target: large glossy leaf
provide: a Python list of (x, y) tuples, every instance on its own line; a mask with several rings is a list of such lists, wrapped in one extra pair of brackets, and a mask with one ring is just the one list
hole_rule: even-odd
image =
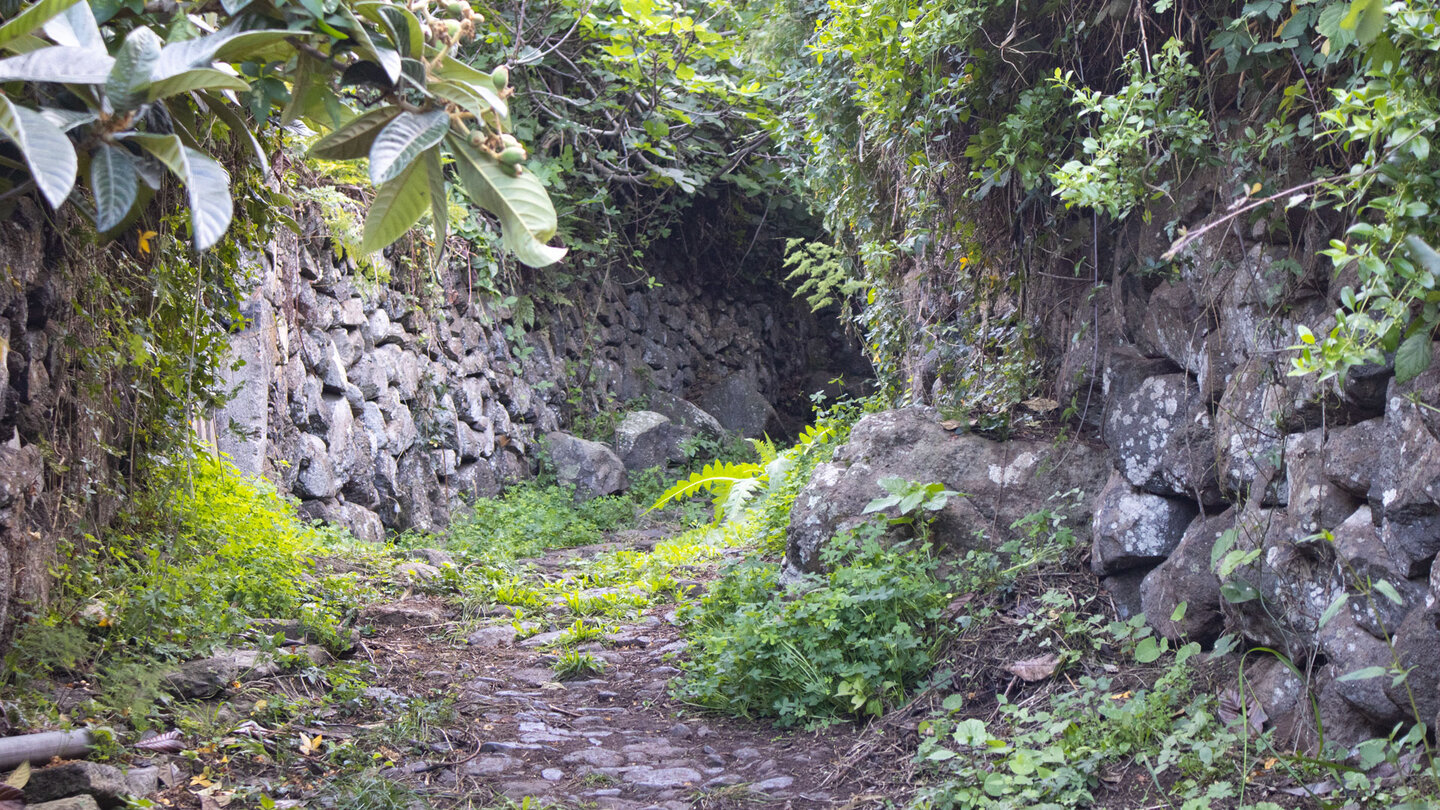
[(502, 119), (508, 118), (508, 105), (487, 85), (479, 85), (467, 82), (449, 80), (431, 83), (428, 89), (437, 97), (455, 104), (479, 118), (483, 117), (485, 113), (493, 111)]
[(370, 111), (351, 120), (339, 128), (316, 141), (307, 153), (311, 157), (329, 160), (351, 160), (368, 156), (372, 145), (380, 131), (402, 111), (397, 107), (387, 107)]
[(40, 114), (48, 120), (63, 132), (67, 132), (75, 127), (91, 123), (98, 120), (98, 115), (88, 110), (70, 110), (46, 107), (40, 110)]
[(424, 31), (417, 17), (402, 6), (385, 2), (362, 2), (355, 5), (356, 12), (361, 16), (386, 27), (401, 56), (412, 58), (419, 58), (424, 55)]
[(0, 95), (0, 131), (18, 146), (37, 186), (53, 207), (58, 207), (65, 201), (74, 185), (78, 164), (74, 147), (61, 130), (39, 113), (14, 104), (6, 97)]
[(19, 81), (91, 84), (100, 84), (105, 82), (115, 62), (108, 54), (85, 48), (61, 46), (53, 46), (10, 58), (0, 60), (0, 82)]
[(0, 27), (0, 48), (9, 43), (38, 29), (57, 14), (76, 4), (77, 0), (41, 0), (26, 8), (10, 20)]
[(371, 181), (378, 186), (395, 178), (423, 152), (439, 143), (449, 129), (449, 117), (443, 109), (425, 113), (403, 112), (385, 125), (376, 137), (369, 151), (369, 168)]
[(148, 99), (152, 101), (183, 93), (204, 90), (230, 90), (238, 92), (247, 91), (250, 87), (249, 83), (243, 79), (212, 68), (197, 68), (152, 83), (148, 90)]
[(401, 68), (401, 54), (395, 50), (378, 45), (373, 42), (365, 26), (346, 5), (341, 5), (339, 11), (348, 23), (351, 35), (358, 45), (359, 52), (381, 65), (392, 83), (399, 80)]
[(532, 173), (524, 172), (514, 177), (508, 176), (495, 160), (479, 152), (460, 137), (451, 135), (447, 140), (455, 159), (461, 182), (474, 201), (498, 217), (502, 227), (502, 244), (522, 262), (533, 267), (543, 267), (562, 260), (567, 250), (543, 244), (554, 235), (557, 226), (555, 210), (544, 188)]
[(365, 219), (360, 250), (365, 253), (377, 251), (397, 240), (415, 224), (429, 207), (429, 187), (426, 160), (412, 161), (399, 176), (379, 188)]
[(423, 159), (425, 159), (432, 217), (437, 244), (443, 246), (447, 237), (449, 209), (445, 178), (440, 155), (440, 150), (432, 148), (424, 153)]
[(117, 53), (114, 64), (106, 82), (106, 95), (116, 112), (136, 109), (146, 102), (154, 68), (160, 56), (163, 44), (159, 37), (147, 27), (139, 27), (130, 32)]
[(92, 153), (90, 171), (90, 186), (95, 199), (95, 228), (99, 232), (109, 231), (121, 222), (130, 211), (136, 200), (138, 191), (138, 181), (134, 159), (125, 149), (110, 144), (102, 143)]
[(210, 67), (215, 61), (226, 61), (232, 57), (259, 58), (281, 57), (290, 50), (287, 38), (294, 36), (293, 32), (275, 29), (241, 31), (230, 25), (212, 34), (201, 38), (166, 44), (154, 69), (153, 78), (157, 81), (177, 75), (193, 68)]
[(55, 44), (87, 48), (100, 51), (109, 51), (88, 3), (74, 3), (45, 23), (44, 32)]
[(1433, 358), (1432, 345), (1428, 328), (1411, 335), (1400, 344), (1395, 355), (1395, 383), (1400, 384), (1408, 382), (1428, 370)]
[(208, 109), (230, 129), (232, 139), (243, 138), (248, 141), (257, 166), (263, 175), (269, 175), (270, 165), (264, 148), (256, 137), (249, 124), (242, 116), (228, 105), (222, 97), (209, 93), (204, 93), (202, 97)]
[(233, 215), (228, 175), (220, 164), (196, 150), (186, 147), (177, 135), (134, 134), (127, 137), (158, 159), (185, 184), (189, 200), (194, 246), (197, 251), (202, 251), (214, 245), (225, 233)]

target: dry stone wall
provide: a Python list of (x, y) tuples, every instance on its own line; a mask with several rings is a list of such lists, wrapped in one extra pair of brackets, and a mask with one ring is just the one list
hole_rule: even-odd
[[(244, 308), (251, 325), (234, 339), (235, 356), (245, 362), (230, 379), (238, 394), (217, 416), (221, 446), (242, 468), (270, 475), (301, 500), (305, 513), (350, 527), (361, 537), (377, 539), (387, 530), (441, 528), (462, 499), (496, 494), (505, 483), (531, 477), (547, 435), (570, 429), (575, 420), (605, 425), (604, 413), (636, 406), (665, 411), (667, 397), (698, 401), (728, 430), (747, 435), (780, 435), (799, 426), (786, 420), (791, 405), (839, 374), (864, 377), (864, 362), (836, 324), (823, 325), (777, 285), (707, 285), (704, 279), (661, 276), (660, 284), (631, 287), (580, 280), (549, 299), (538, 289), (532, 326), (490, 295), (470, 290), (463, 265), (441, 278), (428, 306), (395, 285), (366, 284), (343, 262), (337, 262), (321, 230), (300, 238), (288, 234), (274, 242), (258, 265), (258, 284)], [(587, 437), (612, 442), (612, 435)]]

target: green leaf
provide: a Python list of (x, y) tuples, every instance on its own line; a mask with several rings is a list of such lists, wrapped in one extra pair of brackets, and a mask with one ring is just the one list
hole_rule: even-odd
[(412, 161), (400, 175), (379, 187), (365, 219), (360, 249), (361, 253), (371, 253), (380, 250), (397, 240), (415, 224), (429, 207), (429, 188), (425, 161)]
[(44, 26), (44, 33), (58, 45), (81, 47), (102, 52), (108, 52), (108, 47), (101, 33), (88, 3), (77, 3), (73, 4), (46, 22)]
[(1148, 637), (1140, 641), (1136, 648), (1135, 654), (1135, 658), (1138, 663), (1145, 664), (1152, 663), (1160, 657), (1164, 650), (1155, 637)]
[(73, 187), (78, 168), (77, 158), (73, 145), (61, 130), (39, 113), (14, 104), (6, 97), (0, 95), (0, 131), (17, 145), (35, 183), (51, 206), (58, 208), (68, 197)]
[(1379, 592), (1396, 605), (1403, 605), (1404, 601), (1402, 597), (1390, 582), (1382, 579), (1374, 583), (1373, 587)]
[(148, 99), (152, 101), (183, 93), (205, 90), (231, 90), (237, 92), (244, 92), (250, 89), (250, 83), (239, 77), (230, 75), (222, 71), (208, 68), (200, 68), (189, 71), (152, 83), (148, 91)]
[(372, 183), (379, 186), (398, 176), (421, 153), (439, 143), (449, 130), (449, 116), (443, 109), (424, 113), (403, 112), (385, 125), (375, 138), (369, 152), (369, 170)]
[(1240, 579), (1235, 579), (1223, 583), (1220, 590), (1222, 597), (1232, 604), (1238, 604), (1254, 600), (1260, 596), (1258, 590), (1246, 580)]
[(283, 58), (292, 50), (288, 40), (295, 32), (277, 29), (241, 31), (232, 24), (209, 36), (166, 44), (153, 70), (152, 79), (159, 81), (195, 68), (209, 68), (215, 61), (228, 62), (232, 57), (265, 61)]
[(138, 191), (138, 182), (133, 157), (124, 149), (110, 144), (100, 143), (92, 154), (90, 169), (90, 186), (96, 202), (95, 227), (99, 233), (109, 231), (122, 221), (130, 211), (136, 200)]
[(430, 83), (429, 89), (434, 96), (457, 105), (483, 121), (486, 113), (492, 112), (502, 119), (508, 118), (508, 105), (489, 87), (453, 80), (444, 80)]
[(547, 193), (532, 173), (522, 172), (515, 177), (508, 176), (496, 161), (481, 154), (461, 138), (452, 134), (449, 139), (463, 185), (476, 202), (499, 218), (502, 230), (502, 245), (514, 253), (521, 262), (531, 267), (543, 267), (561, 260), (567, 252), (564, 248), (551, 247), (544, 244), (556, 232), (556, 214)]
[(419, 58), (424, 55), (424, 33), (418, 18), (403, 7), (386, 2), (362, 2), (355, 5), (356, 13), (378, 24), (384, 25), (388, 30), (394, 43), (403, 57)]
[(339, 11), (349, 24), (349, 30), (359, 47), (357, 49), (361, 54), (380, 64), (392, 83), (399, 81), (401, 70), (401, 54), (394, 50), (378, 46), (371, 39), (368, 31), (347, 5), (342, 4)]
[(402, 111), (397, 107), (386, 107), (371, 111), (352, 119), (339, 128), (316, 141), (307, 152), (310, 157), (329, 160), (351, 160), (368, 156), (372, 145), (380, 131)]
[(18, 81), (84, 84), (100, 84), (105, 82), (115, 62), (107, 53), (86, 48), (58, 46), (44, 48), (21, 55), (0, 60), (0, 82)]
[(196, 150), (185, 146), (178, 135), (132, 134), (126, 139), (136, 143), (160, 160), (186, 186), (190, 208), (193, 241), (196, 251), (203, 251), (214, 245), (224, 234), (233, 216), (228, 174), (220, 164)]
[(1432, 348), (1429, 330), (1421, 330), (1405, 339), (1396, 350), (1395, 362), (1396, 382), (1402, 384), (1416, 378), (1430, 367), (1432, 360)]
[(959, 693), (953, 693), (946, 697), (942, 703), (942, 708), (948, 712), (955, 712), (960, 710), (964, 706), (965, 702), (964, 696)]
[(222, 97), (206, 92), (203, 96), (207, 108), (230, 129), (232, 138), (243, 137), (248, 141), (257, 166), (263, 175), (269, 175), (270, 167), (266, 151), (256, 137), (249, 124), (240, 114), (230, 107)]
[(106, 96), (116, 111), (126, 111), (135, 109), (145, 103), (154, 68), (159, 58), (163, 44), (159, 37), (147, 27), (139, 27), (130, 32), (118, 52), (106, 83)]
[(1188, 602), (1182, 600), (1175, 608), (1170, 616), (1170, 622), (1178, 622), (1182, 621), (1186, 613), (1188, 605)]
[(449, 199), (439, 149), (432, 148), (423, 154), (426, 162), (432, 218), (437, 244), (443, 247), (447, 237), (449, 213)]
[(1348, 602), (1349, 594), (1342, 592), (1326, 609), (1320, 617), (1317, 629), (1324, 628), (1339, 612)]
[(38, 29), (48, 21), (74, 4), (79, 0), (41, 0), (27, 7), (13, 18), (0, 27), (0, 48), (5, 45)]
[(1371, 666), (1336, 677), (1336, 681), (1355, 681), (1372, 679), (1378, 677), (1384, 676), (1388, 671), (1385, 667), (1379, 666)]
[(45, 107), (39, 111), (43, 117), (63, 132), (67, 132), (76, 127), (94, 122), (100, 117), (94, 112), (87, 110), (69, 110), (57, 108)]
[(1362, 45), (1367, 45), (1375, 40), (1383, 29), (1385, 22), (1387, 0), (1352, 0), (1345, 18), (1341, 22), (1341, 27), (1355, 32), (1356, 40)]

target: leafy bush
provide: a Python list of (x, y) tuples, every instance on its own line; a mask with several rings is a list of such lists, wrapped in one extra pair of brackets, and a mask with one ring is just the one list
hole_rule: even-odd
[(571, 489), (553, 485), (524, 484), (511, 488), (499, 497), (478, 499), (471, 510), (451, 524), (447, 547), (475, 560), (505, 562), (538, 554), (549, 548), (584, 545), (601, 541), (605, 533), (629, 525), (635, 519), (636, 507), (632, 500), (619, 496), (607, 496), (576, 503)]
[(6, 162), (13, 191), (35, 187), (54, 208), (71, 199), (78, 180), (90, 194), (73, 196), (101, 233), (116, 233), (137, 220), (169, 171), (185, 188), (195, 250), (206, 250), (221, 240), (234, 216), (229, 173), (210, 153), (216, 138), (226, 137), (267, 171), (266, 150), (256, 138), (275, 111), (281, 124), (301, 121), (326, 134), (311, 149), (315, 156), (339, 161), (369, 157), (369, 175), (378, 192), (365, 222), (362, 249), (368, 253), (394, 242), (432, 208), (437, 231), (449, 221), (443, 156), (449, 156), (468, 197), (500, 219), (503, 243), (528, 265), (556, 263), (565, 251), (544, 245), (557, 226), (554, 210), (538, 178), (523, 169), (526, 151), (508, 131), (508, 70), (483, 73), (455, 59), (450, 51), (474, 36), (479, 18), (466, 3), (440, 6), (352, 0), (323, 4), (284, 0), (222, 4), (222, 9), (191, 15), (150, 9), (142, 4), (93, 4), (64, 0), (39, 0), (0, 24), (0, 49), (16, 55), (0, 60), (0, 80), (19, 90), (0, 98), (0, 130), (17, 149), (22, 163)]
[(776, 716), (785, 726), (801, 722), (825, 722), (851, 715), (879, 715), (931, 669), (933, 653), (945, 638), (937, 623), (951, 593), (937, 574), (928, 546), (882, 545), (883, 523), (875, 521), (836, 537), (825, 551), (832, 571), (819, 582), (809, 582), (787, 595), (779, 584), (776, 564), (750, 561), (731, 569), (712, 590), (690, 622), (692, 641), (687, 672), (676, 688), (681, 699), (706, 707), (744, 715)]

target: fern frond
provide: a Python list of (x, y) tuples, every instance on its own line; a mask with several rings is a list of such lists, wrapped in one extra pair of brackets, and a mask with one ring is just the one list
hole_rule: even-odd
[(764, 476), (758, 476), (753, 478), (738, 480), (728, 487), (728, 492), (722, 500), (717, 497), (716, 504), (716, 517), (730, 520), (739, 515), (760, 490), (764, 480)]
[(762, 439), (749, 439), (749, 441), (756, 451), (759, 457), (759, 464), (764, 466), (777, 457), (778, 452), (773, 442), (767, 436)]
[(671, 502), (694, 495), (702, 491), (708, 492), (715, 496), (717, 504), (723, 503), (730, 493), (731, 489), (737, 482), (763, 478), (763, 469), (760, 465), (752, 463), (742, 463), (712, 462), (688, 477), (677, 482), (661, 494), (649, 511), (660, 508)]

